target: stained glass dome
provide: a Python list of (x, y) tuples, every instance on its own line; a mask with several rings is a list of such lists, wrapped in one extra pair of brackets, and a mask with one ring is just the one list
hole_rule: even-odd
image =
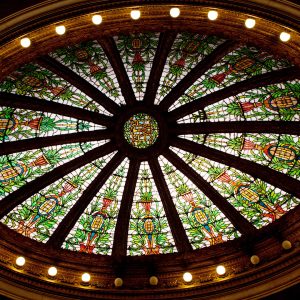
[(2, 223), (22, 235), (39, 242), (55, 245), (69, 250), (102, 255), (111, 255), (121, 240), (127, 240), (127, 255), (154, 255), (208, 247), (247, 235), (257, 231), (280, 218), (299, 204), (300, 142), (296, 124), (300, 118), (300, 85), (296, 69), (286, 60), (249, 45), (244, 45), (216, 36), (185, 32), (164, 36), (164, 52), (161, 45), (162, 33), (147, 32), (116, 36), (112, 39), (92, 40), (58, 49), (13, 72), (0, 83), (0, 135), (2, 144), (0, 150), (0, 218)]

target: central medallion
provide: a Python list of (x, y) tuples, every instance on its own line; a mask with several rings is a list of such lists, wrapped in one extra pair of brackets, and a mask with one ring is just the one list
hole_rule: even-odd
[(143, 113), (138, 113), (133, 115), (130, 119), (125, 122), (124, 127), (124, 136), (127, 142), (134, 147), (142, 149), (147, 148), (155, 143), (158, 137), (159, 133), (158, 125), (156, 120), (151, 116), (147, 114)]

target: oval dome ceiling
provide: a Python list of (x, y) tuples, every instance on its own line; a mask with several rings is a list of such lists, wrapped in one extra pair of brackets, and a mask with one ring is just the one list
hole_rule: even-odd
[(300, 142), (296, 124), (300, 116), (300, 85), (297, 79), (284, 80), (285, 76), (296, 71), (287, 60), (273, 56), (265, 51), (218, 37), (185, 32), (176, 34), (171, 32), (163, 45), (159, 36), (167, 34), (147, 32), (89, 41), (59, 49), (24, 66), (9, 75), (0, 85), (0, 135), (2, 144), (0, 150), (0, 221), (24, 236), (43, 243), (53, 244), (69, 250), (106, 255), (110, 255), (117, 246), (120, 235), (127, 234), (127, 255), (146, 255), (178, 252), (183, 248), (192, 250), (210, 246), (250, 234), (275, 221), (299, 204)]

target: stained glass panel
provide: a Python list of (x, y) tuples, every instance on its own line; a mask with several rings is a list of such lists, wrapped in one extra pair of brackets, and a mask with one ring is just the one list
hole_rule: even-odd
[(235, 169), (202, 157), (194, 155), (177, 148), (172, 148), (172, 150), (178, 154), (185, 162), (202, 176), (206, 180), (245, 217), (258, 228), (260, 228), (278, 219), (289, 210), (296, 207), (300, 203), (300, 199), (296, 198), (289, 194), (259, 179), (254, 178), (251, 176)]
[(102, 48), (98, 42), (94, 40), (95, 41), (89, 41), (59, 49), (58, 49), (50, 55), (56, 59), (96, 87), (103, 93), (118, 104), (125, 104), (116, 76)]
[(128, 255), (147, 255), (167, 253), (172, 253), (177, 251), (174, 242), (158, 191), (156, 186), (149, 166), (147, 162), (142, 162), (140, 167), (133, 200), (133, 206), (131, 212), (128, 237), (128, 247), (127, 251)]
[(75, 251), (107, 255), (111, 254), (114, 235), (119, 209), (123, 196), (123, 192), (129, 165), (129, 160), (125, 159), (120, 166), (109, 178), (91, 202), (68, 236), (63, 246), (63, 248)]
[(156, 99), (155, 103), (159, 104), (161, 101), (179, 81), (181, 79), (190, 71), (195, 67), (197, 63), (201, 61), (204, 57), (211, 53), (216, 47), (226, 40), (213, 36), (209, 36), (197, 34), (187, 33), (179, 33), (173, 44), (172, 48), (170, 52), (160, 81), (160, 85)]
[(172, 197), (180, 218), (190, 241), (194, 249), (205, 247), (221, 243), (239, 236), (239, 234), (230, 222), (218, 208), (183, 174), (178, 170), (168, 161), (162, 156), (159, 157), (159, 162), (162, 169)]
[(140, 113), (134, 115), (125, 123), (124, 128), (124, 135), (127, 142), (133, 146), (137, 148), (146, 148), (154, 144), (157, 139), (158, 135), (158, 126), (157, 122), (154, 118), (147, 114)]
[(99, 112), (109, 115), (109, 114), (104, 108), (70, 84), (50, 71), (36, 64), (27, 64), (22, 67), (5, 78), (0, 84), (0, 91), (15, 94), (35, 97), (64, 104)]
[(177, 100), (168, 110), (172, 110), (181, 105), (192, 101), (238, 82), (248, 79), (254, 76), (289, 67), (291, 65), (286, 59), (275, 59), (273, 56), (266, 52), (253, 47), (242, 46), (226, 55), (208, 71), (202, 76), (186, 91), (184, 95)]
[(159, 33), (154, 33), (149, 32), (147, 33), (140, 33), (128, 35), (122, 35), (115, 38), (116, 43), (124, 64), (126, 70), (132, 85), (135, 93), (136, 99), (140, 101), (143, 100), (153, 61), (156, 50), (158, 43)]
[(33, 150), (16, 153), (3, 156), (0, 156), (0, 199), (1, 199), (22, 186), (40, 176), (73, 159), (98, 146), (106, 141), (92, 143), (90, 142), (54, 146)]
[(13, 209), (7, 216), (3, 218), (2, 222), (19, 233), (26, 236), (41, 242), (46, 242), (55, 230), (62, 219), (66, 216), (70, 209), (78, 200), (84, 191), (89, 185), (107, 162), (114, 155), (110, 154), (82, 167), (62, 178), (58, 180)]
[(193, 123), (207, 120), (211, 122), (224, 121), (239, 121), (243, 120), (252, 121), (299, 121), (300, 117), (299, 113), (300, 107), (299, 99), (300, 99), (300, 80), (295, 80), (289, 82), (263, 87), (259, 89), (254, 89), (220, 101), (206, 107), (203, 111), (199, 111), (186, 116), (178, 121), (178, 123)]
[(103, 126), (76, 119), (51, 113), (27, 110), (23, 109), (17, 109), (2, 106), (0, 109), (0, 138), (3, 142), (8, 141), (20, 140), (28, 138), (51, 136), (58, 134), (64, 134), (85, 131), (91, 131), (106, 128)]

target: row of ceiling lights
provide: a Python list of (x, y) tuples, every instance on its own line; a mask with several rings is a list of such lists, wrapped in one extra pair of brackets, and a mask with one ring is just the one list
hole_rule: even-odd
[[(16, 260), (16, 266), (20, 268), (24, 266), (26, 262), (25, 258), (23, 256), (19, 256)], [(222, 276), (226, 274), (226, 268), (222, 265), (218, 265), (216, 268), (216, 273), (220, 276)], [(58, 271), (56, 267), (52, 266), (48, 269), (48, 275), (53, 278), (57, 275)], [(186, 271), (183, 275), (183, 280), (188, 283), (192, 281), (193, 277), (191, 273)], [(90, 282), (91, 278), (90, 274), (88, 273), (83, 273), (81, 277), (82, 282), (86, 284), (86, 283)], [(253, 254), (250, 258), (251, 264), (255, 265), (259, 264), (260, 260), (259, 256)], [(287, 250), (291, 249), (292, 245), (290, 241), (286, 240), (282, 242), (282, 248), (286, 250)], [(154, 286), (158, 284), (158, 278), (155, 276), (151, 276), (149, 279), (149, 283)], [(121, 278), (116, 278), (114, 282), (115, 286), (120, 288), (123, 284), (123, 279)]]
[[(250, 29), (254, 28), (256, 24), (256, 20), (252, 18), (247, 18), (245, 21), (245, 27)], [(213, 21), (217, 20), (218, 16), (218, 11), (214, 10), (210, 10), (207, 15), (208, 19), (212, 21)], [(180, 9), (176, 7), (174, 7), (170, 9), (170, 17), (175, 18), (179, 17), (180, 13)], [(135, 9), (131, 11), (130, 15), (133, 20), (138, 20), (141, 16), (141, 11), (136, 9)], [(22, 47), (27, 48), (31, 45), (31, 40), (27, 37), (25, 37), (20, 40), (20, 43)], [(97, 14), (92, 16), (92, 20), (93, 24), (98, 25), (102, 24), (102, 16)], [(282, 31), (284, 32), (281, 32), (279, 37), (281, 41), (286, 42), (290, 40), (291, 36), (289, 33)], [(62, 35), (66, 33), (66, 28), (64, 25), (60, 25), (55, 27), (55, 30), (58, 35)]]

